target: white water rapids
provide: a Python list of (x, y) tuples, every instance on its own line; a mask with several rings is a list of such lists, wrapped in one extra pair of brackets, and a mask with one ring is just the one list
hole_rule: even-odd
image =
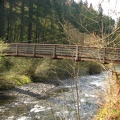
[[(0, 102), (0, 120), (77, 120), (76, 116), (78, 107), (79, 107), (81, 120), (92, 120), (92, 119), (105, 101), (105, 96), (107, 95), (106, 88), (106, 81), (108, 76), (108, 72), (104, 72), (98, 75), (90, 75), (79, 77), (77, 81), (78, 91), (78, 95), (80, 96), (77, 96), (76, 91), (76, 87), (75, 80), (71, 79), (69, 79), (64, 81), (64, 86), (61, 86), (69, 89), (69, 91), (61, 92), (56, 92), (55, 95), (53, 94), (47, 98), (42, 97), (44, 96), (44, 95), (37, 97), (36, 92), (39, 93), (41, 90), (41, 86), (40, 88), (41, 83), (29, 84), (15, 89), (10, 91), (10, 94), (18, 96), (14, 99), (10, 100), (6, 100), (6, 102), (1, 103), (1, 99)], [(41, 84), (43, 85), (43, 87), (48, 85)], [(52, 89), (54, 89), (53, 86), (52, 84)], [(48, 89), (51, 86), (49, 85)], [(78, 102), (77, 98), (79, 98)], [(41, 91), (44, 92), (44, 90)], [(32, 94), (35, 93), (34, 95)]]

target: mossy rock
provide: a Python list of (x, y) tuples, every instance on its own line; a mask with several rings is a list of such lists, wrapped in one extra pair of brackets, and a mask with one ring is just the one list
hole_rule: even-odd
[(21, 75), (13, 74), (10, 74), (2, 76), (2, 80), (0, 80), (0, 89), (8, 89), (12, 88), (16, 85), (19, 85), (20, 86), (24, 84), (31, 83), (32, 81), (29, 76)]
[(30, 77), (23, 75), (9, 75), (8, 77), (7, 75), (7, 79), (9, 79), (13, 84), (17, 85), (21, 85), (25, 84), (30, 83), (32, 82), (30, 78)]

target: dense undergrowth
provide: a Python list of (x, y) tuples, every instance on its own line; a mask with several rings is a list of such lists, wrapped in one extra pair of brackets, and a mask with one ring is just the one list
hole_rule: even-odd
[(42, 59), (37, 58), (24, 58), (6, 57), (2, 57), (0, 62), (0, 84), (1, 82), (0, 88), (10, 88), (16, 85), (22, 85), (31, 82), (44, 82), (57, 84), (62, 83), (62, 80), (70, 77), (74, 77), (74, 66), (77, 73), (78, 71), (77, 75), (93, 74), (97, 74), (101, 72), (102, 69), (101, 68), (99, 64), (91, 62), (77, 62), (75, 66), (75, 63), (75, 62), (71, 60), (54, 60), (46, 58)]
[(96, 120), (120, 120), (120, 77), (119, 75), (115, 73), (116, 74), (113, 74), (111, 79), (109, 79), (109, 85), (108, 94), (107, 101), (103, 107), (98, 113), (97, 118), (96, 116)]

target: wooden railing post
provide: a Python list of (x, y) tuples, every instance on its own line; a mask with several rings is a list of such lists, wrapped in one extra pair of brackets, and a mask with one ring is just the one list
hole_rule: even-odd
[(56, 45), (54, 45), (53, 48), (53, 58), (56, 58)]
[(36, 54), (36, 45), (34, 43), (33, 48), (33, 56), (37, 55)]
[(106, 63), (106, 47), (104, 47), (103, 58), (103, 63)]
[(16, 44), (16, 55), (18, 55), (18, 44)]
[(75, 59), (76, 61), (79, 60), (79, 47), (80, 46), (76, 45), (76, 54)]
[[(26, 57), (24, 56), (39, 57), (48, 57), (57, 58), (70, 59), (72, 58), (77, 61), (83, 60), (87, 61), (95, 59), (96, 61), (96, 59), (100, 60), (101, 63), (110, 63), (114, 62), (116, 63), (120, 63), (120, 48), (114, 48), (105, 46), (100, 49), (96, 47), (87, 47), (76, 45), (64, 45), (50, 44), (52, 45), (45, 44), (43, 45), (39, 44), (40, 48), (39, 48), (37, 44), (30, 44), (24, 43), (26, 44), (16, 43), (9, 43), (9, 49), (6, 51), (5, 52), (7, 56), (21, 56)], [(98, 52), (101, 55), (99, 56), (98, 57)], [(90, 50), (93, 50), (93, 52), (90, 52)], [(89, 55), (93, 55), (92, 57)], [(96, 51), (99, 50), (99, 52)]]

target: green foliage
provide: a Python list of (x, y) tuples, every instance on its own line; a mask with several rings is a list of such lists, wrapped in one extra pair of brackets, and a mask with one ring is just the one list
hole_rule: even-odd
[(1, 74), (9, 70), (11, 66), (11, 64), (9, 60), (7, 60), (9, 59), (5, 57), (1, 57), (0, 62), (0, 72)]
[(20, 85), (28, 83), (32, 81), (35, 82), (40, 82), (57, 83), (62, 79), (64, 79), (72, 77), (74, 78), (74, 76), (79, 75), (77, 76), (88, 74), (96, 74), (100, 73), (100, 66), (94, 63), (84, 62), (76, 62), (76, 63), (72, 60), (55, 60), (45, 58), (43, 59), (36, 58), (38, 59), (30, 58), (19, 58), (9, 57), (9, 59), (7, 58), (4, 59), (6, 60), (3, 60), (1, 68), (2, 69), (0, 77), (1, 88), (3, 88), (3, 85), (6, 89), (5, 85), (8, 86)]
[(0, 90), (5, 89), (3, 90), (12, 88), (16, 85), (21, 85), (26, 84), (32, 82), (30, 77), (23, 75), (21, 75), (13, 73), (7, 73), (1, 76), (0, 77)]
[(56, 59), (56, 63), (54, 65), (55, 76), (58, 78), (62, 79), (70, 77), (73, 77), (73, 62), (75, 61), (69, 60), (63, 60), (57, 61)]
[(19, 59), (11, 58), (1, 57), (0, 66), (0, 89), (9, 89), (15, 86), (16, 85), (21, 85), (31, 82), (30, 76), (28, 75), (29, 67), (28, 69), (29, 65), (28, 61), (22, 60), (24, 59), (21, 59), (17, 58)]
[(19, 75), (18, 73), (18, 75), (14, 73), (10, 73), (6, 75), (5, 74), (5, 78), (6, 82), (7, 82), (14, 85), (21, 85), (26, 84), (32, 82), (30, 77), (23, 75)]
[[(100, 36), (101, 32), (101, 21), (103, 21), (104, 29), (104, 34), (107, 34), (112, 32), (112, 28), (114, 28), (114, 21), (111, 17), (103, 15), (102, 12), (102, 6), (99, 6), (99, 12), (97, 12), (93, 7), (91, 3), (90, 7), (89, 7), (87, 2), (82, 2), (81, 0), (78, 4), (73, 1), (66, 2), (65, 0), (45, 0), (47, 1), (41, 0), (28, 1), (26, 0), (14, 0), (10, 1), (4, 1), (4, 18), (2, 21), (5, 19), (5, 23), (4, 27), (5, 31), (4, 37), (7, 41), (8, 42), (24, 42), (55, 43), (67, 43), (66, 36), (65, 32), (64, 31), (64, 27), (65, 21), (66, 21), (70, 23), (81, 32), (88, 33), (93, 33), (93, 32)], [(1, 32), (2, 33), (3, 29)]]
[(88, 72), (87, 70), (88, 74), (92, 75), (96, 74), (100, 74), (103, 70), (103, 69), (100, 64), (99, 64), (95, 62), (89, 62), (88, 65)]
[(98, 113), (95, 120), (119, 120), (120, 116), (120, 80), (119, 73), (114, 73), (112, 76), (112, 77), (109, 81), (110, 86), (109, 87), (107, 99), (106, 101), (107, 101), (105, 105), (103, 107)]
[(1, 40), (0, 41), (0, 56), (3, 56), (3, 52), (8, 48), (8, 45)]
[(96, 118), (96, 120), (108, 120), (106, 119), (113, 120), (119, 120), (120, 116), (120, 111), (119, 107), (120, 109), (119, 102), (118, 100), (116, 104), (115, 102), (114, 105), (110, 105), (110, 103), (105, 105), (100, 111)]
[[(26, 74), (29, 69), (28, 70), (27, 64), (29, 64), (25, 61), (23, 62), (22, 58), (21, 61), (18, 57), (18, 59), (13, 58), (15, 59), (11, 58), (1, 57), (0, 66), (0, 89), (9, 89), (15, 86), (16, 85), (21, 85), (31, 82), (31, 80), (29, 76), (27, 75)], [(15, 62), (19, 61), (18, 64)]]
[[(29, 75), (30, 73), (30, 69), (32, 66), (33, 61), (31, 59), (25, 58), (14, 58), (14, 57), (10, 59), (10, 63), (12, 64), (12, 69), (10, 70), (18, 74), (25, 75)], [(34, 70), (34, 67), (33, 68)], [(32, 73), (31, 72), (31, 74), (32, 74)]]
[(7, 60), (5, 58), (4, 56), (3, 58), (4, 54), (3, 52), (8, 48), (8, 45), (1, 40), (0, 41), (0, 73), (2, 73), (5, 69), (6, 71), (6, 67), (8, 64)]
[(44, 79), (49, 77), (49, 75), (51, 72), (53, 68), (54, 61), (53, 61), (49, 59), (44, 59), (41, 63), (40, 61), (35, 70), (34, 76), (42, 78), (44, 78)]
[(5, 79), (3, 77), (2, 79), (0, 75), (0, 90), (4, 90), (13, 88), (15, 86), (12, 84), (8, 82), (10, 81), (5, 81)]
[(103, 107), (98, 113), (95, 119), (96, 120), (108, 120), (106, 119), (113, 120), (119, 120), (120, 116), (120, 101), (119, 103), (120, 98), (118, 95), (119, 98), (117, 99), (111, 99), (111, 101), (107, 102)]

